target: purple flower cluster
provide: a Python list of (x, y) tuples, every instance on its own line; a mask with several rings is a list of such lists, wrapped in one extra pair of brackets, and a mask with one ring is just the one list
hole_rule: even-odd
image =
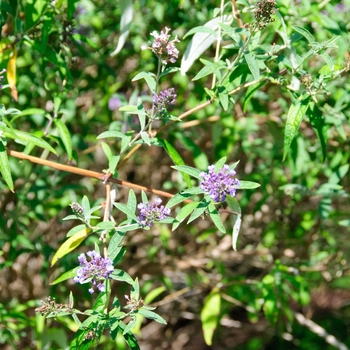
[(168, 62), (175, 63), (178, 56), (179, 51), (176, 49), (175, 44), (176, 42), (180, 42), (176, 36), (174, 40), (170, 41), (170, 35), (168, 34), (170, 30), (169, 28), (165, 27), (165, 31), (164, 29), (159, 35), (157, 31), (153, 31), (150, 35), (154, 37), (154, 42), (149, 42), (150, 47), (145, 44), (141, 46), (141, 50), (151, 49), (154, 54), (162, 61), (162, 63), (166, 65)]
[(162, 199), (157, 198), (153, 204), (148, 203), (144, 204), (145, 203), (139, 203), (137, 207), (140, 211), (140, 215), (138, 217), (139, 222), (142, 227), (152, 227), (154, 222), (163, 220), (164, 219), (169, 215), (170, 215), (171, 210), (170, 208), (166, 208), (162, 205), (160, 206), (161, 202), (162, 204)]
[(112, 96), (108, 101), (108, 107), (110, 111), (114, 111), (118, 109), (122, 106), (122, 103), (119, 97), (115, 96)]
[(88, 261), (84, 253), (79, 256), (78, 259), (80, 264), (80, 268), (78, 269), (76, 277), (74, 277), (74, 281), (81, 284), (92, 281), (92, 286), (89, 290), (90, 294), (94, 293), (94, 287), (97, 283), (97, 288), (100, 292), (104, 292), (105, 290), (104, 280), (108, 278), (113, 271), (114, 270), (113, 263), (110, 258), (102, 258), (100, 254), (94, 251), (90, 251), (85, 254), (92, 260)]
[(171, 111), (175, 104), (177, 95), (175, 94), (175, 90), (174, 88), (170, 88), (168, 89), (160, 92), (159, 95), (155, 94), (154, 94), (153, 98), (153, 102), (155, 110), (157, 113), (162, 114), (167, 111)]
[(208, 173), (203, 172), (199, 173), (202, 180), (200, 184), (201, 189), (206, 193), (216, 202), (225, 202), (227, 194), (234, 197), (236, 193), (236, 191), (240, 184), (239, 180), (234, 178), (236, 171), (234, 170), (230, 170), (230, 168), (226, 163), (216, 174), (215, 169), (215, 165), (210, 165), (208, 168)]

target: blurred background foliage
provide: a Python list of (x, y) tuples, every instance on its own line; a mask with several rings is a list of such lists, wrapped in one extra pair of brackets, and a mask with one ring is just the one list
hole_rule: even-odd
[[(231, 237), (218, 232), (209, 221), (199, 219), (189, 225), (183, 224), (173, 233), (167, 225), (158, 225), (150, 231), (138, 231), (128, 235), (125, 242), (127, 249), (122, 268), (133, 277), (139, 276), (143, 297), (154, 290), (160, 291), (152, 301), (168, 326), (145, 321), (137, 334), (142, 349), (329, 349), (350, 347), (349, 202), (350, 81), (347, 73), (326, 85), (327, 92), (320, 97), (318, 105), (325, 119), (327, 138), (327, 157), (323, 162), (322, 147), (308, 119), (303, 121), (286, 160), (282, 163), (284, 124), (291, 101), (289, 90), (275, 84), (266, 84), (245, 104), (246, 89), (234, 96), (235, 103), (225, 111), (217, 104), (212, 104), (171, 127), (161, 135), (177, 149), (187, 164), (202, 170), (225, 155), (230, 163), (239, 160), (238, 177), (262, 184), (256, 191), (240, 191), (237, 195), (244, 216), (237, 252), (232, 250)], [(212, 19), (218, 1), (173, 0), (166, 2), (144, 0), (134, 3), (130, 33), (122, 50), (116, 56), (111, 56), (119, 41), (123, 1), (8, 0), (1, 2), (0, 70), (8, 67), (15, 51), (17, 101), (8, 70), (0, 96), (0, 101), (7, 109), (16, 108), (24, 113), (7, 115), (11, 127), (44, 137), (55, 149), (59, 156), (36, 148), (30, 150), (32, 155), (97, 171), (108, 168), (108, 163), (96, 136), (106, 130), (128, 131), (138, 123), (132, 116), (118, 111), (119, 106), (135, 102), (137, 97), (150, 95), (144, 80), (132, 82), (132, 78), (141, 71), (156, 71), (157, 61), (150, 51), (139, 48), (150, 39), (149, 33), (167, 26), (181, 39), (189, 30)], [(53, 286), (49, 285), (59, 274), (76, 266), (79, 251), (63, 257), (54, 269), (50, 267), (51, 258), (73, 225), (60, 220), (70, 213), (69, 204), (87, 195), (94, 206), (104, 201), (104, 185), (97, 181), (54, 170), (10, 157), (15, 194), (0, 180), (0, 347), (6, 349), (66, 349), (76, 328), (72, 320), (64, 317), (44, 323), (43, 318), (33, 312), (41, 299), (49, 295), (64, 303), (70, 291), (74, 292), (76, 304), (87, 307), (93, 299), (88, 291), (75, 285), (72, 280)], [(339, 35), (336, 49), (326, 50), (336, 66), (343, 66), (349, 54), (350, 1), (281, 1), (276, 4), (291, 36), (293, 24), (305, 27), (320, 43)], [(186, 186), (162, 148), (143, 146), (119, 171), (119, 178), (142, 185), (175, 193)], [(204, 65), (197, 60), (185, 77), (178, 72), (162, 82), (162, 89), (176, 87), (178, 98), (173, 115), (178, 115), (206, 100), (205, 87), (210, 87), (211, 77), (191, 81)], [(261, 33), (265, 44), (281, 44), (279, 18)], [(53, 115), (67, 126), (71, 136), (73, 152), (70, 160), (57, 127), (52, 121)], [(323, 72), (325, 60), (316, 55), (301, 68), (315, 79)], [(211, 348), (205, 344), (201, 321), (212, 316), (216, 327)], [(296, 33), (295, 48), (303, 55), (309, 50), (307, 41)], [(105, 336), (99, 349), (116, 349), (115, 343)], [(129, 189), (119, 188), (118, 201), (125, 203)], [(8, 149), (23, 151), (23, 145), (8, 140)], [(181, 56), (191, 38), (186, 38), (177, 45)], [(251, 11), (242, 11), (243, 24), (253, 20)], [(122, 297), (126, 287), (114, 282), (115, 293)], [(327, 332), (344, 344), (326, 342)], [(232, 57), (238, 50), (227, 48), (223, 54)], [(115, 153), (119, 152), (118, 144), (113, 141), (108, 144)], [(205, 54), (208, 59), (215, 55), (214, 45)], [(245, 1), (236, 1), (240, 10), (247, 8)], [(118, 337), (118, 350), (127, 347)], [(292, 82), (294, 78), (289, 71), (284, 79)], [(86, 243), (91, 245), (95, 238), (89, 237)], [(116, 211), (116, 221), (124, 218)]]

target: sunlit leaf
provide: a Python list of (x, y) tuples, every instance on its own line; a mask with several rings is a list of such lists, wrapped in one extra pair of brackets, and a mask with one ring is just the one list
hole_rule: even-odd
[(56, 262), (61, 258), (78, 247), (84, 240), (89, 234), (92, 230), (89, 228), (84, 228), (79, 232), (72, 236), (67, 239), (59, 248), (52, 259), (51, 266), (55, 265)]
[(111, 57), (119, 53), (122, 49), (124, 45), (129, 34), (130, 28), (131, 22), (132, 24), (133, 14), (133, 4), (132, 0), (120, 0), (119, 3), (120, 8), (121, 12), (120, 29), (120, 34), (117, 46), (115, 50), (111, 53)]
[(0, 140), (0, 172), (6, 183), (12, 192), (14, 192), (14, 186), (12, 178), (10, 166), (6, 150), (2, 142)]
[(202, 328), (204, 336), (205, 341), (208, 346), (212, 345), (212, 341), (215, 330), (217, 327), (219, 320), (221, 306), (221, 302), (220, 289), (215, 287), (205, 299), (203, 308), (200, 316), (202, 324)]

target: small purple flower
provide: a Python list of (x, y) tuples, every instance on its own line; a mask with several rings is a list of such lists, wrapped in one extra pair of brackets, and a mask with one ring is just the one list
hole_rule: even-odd
[(81, 254), (78, 258), (80, 264), (80, 268), (78, 269), (76, 277), (74, 277), (74, 281), (81, 284), (86, 283), (92, 281), (92, 286), (89, 290), (90, 294), (94, 293), (94, 286), (98, 285), (97, 288), (100, 292), (104, 292), (105, 290), (104, 280), (108, 278), (113, 271), (114, 270), (113, 263), (110, 258), (102, 258), (99, 253), (94, 251), (90, 251), (85, 254), (92, 260), (88, 261), (84, 253)]
[(145, 203), (139, 203), (137, 207), (140, 211), (140, 215), (138, 217), (139, 222), (142, 227), (152, 227), (154, 222), (163, 220), (164, 219), (169, 215), (170, 215), (171, 209), (169, 208), (165, 208), (163, 205), (159, 206), (162, 202), (162, 200), (158, 198), (157, 198), (153, 204), (148, 203), (144, 204)]
[(163, 115), (165, 113), (163, 112), (171, 111), (175, 104), (177, 95), (175, 94), (175, 90), (174, 88), (170, 88), (168, 89), (160, 92), (159, 95), (155, 94), (154, 93), (153, 100), (154, 106), (156, 112)]
[(119, 97), (113, 96), (108, 100), (108, 107), (110, 111), (114, 111), (118, 109), (122, 106), (122, 103)]
[(340, 4), (336, 4), (334, 7), (335, 11), (339, 13), (342, 13), (346, 11), (346, 6), (342, 3), (338, 3)]
[(145, 44), (144, 43), (141, 47), (142, 50), (151, 49), (154, 54), (161, 60), (165, 66), (168, 62), (175, 63), (178, 56), (179, 51), (176, 49), (175, 44), (176, 42), (180, 42), (176, 36), (174, 40), (170, 41), (170, 35), (168, 34), (170, 30), (169, 28), (165, 27), (165, 31), (164, 29), (159, 35), (157, 31), (153, 31), (150, 35), (154, 37), (154, 42), (149, 42), (150, 47)]
[(216, 202), (225, 202), (227, 194), (234, 198), (236, 191), (240, 184), (239, 180), (234, 178), (236, 171), (234, 170), (230, 170), (229, 166), (226, 163), (216, 174), (215, 169), (215, 165), (210, 165), (208, 168), (208, 173), (203, 172), (199, 173), (202, 180), (200, 184), (201, 189), (206, 193)]

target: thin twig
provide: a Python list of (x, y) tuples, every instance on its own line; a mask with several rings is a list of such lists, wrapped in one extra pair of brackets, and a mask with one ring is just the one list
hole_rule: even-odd
[(62, 164), (32, 156), (20, 152), (9, 150), (6, 152), (11, 156), (21, 159), (30, 161), (30, 162), (53, 168), (58, 170), (83, 176), (97, 179), (101, 181), (111, 182), (134, 189), (141, 190), (168, 198), (172, 198), (174, 195), (163, 191), (150, 188), (125, 181), (116, 179), (110, 176), (108, 177), (105, 173), (101, 173), (72, 166)]

